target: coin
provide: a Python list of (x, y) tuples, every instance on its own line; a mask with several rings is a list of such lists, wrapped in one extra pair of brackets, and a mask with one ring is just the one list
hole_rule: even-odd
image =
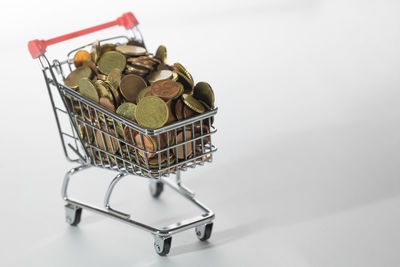
[(72, 89), (76, 89), (78, 86), (79, 80), (82, 78), (91, 78), (92, 74), (92, 70), (87, 66), (82, 66), (77, 68), (68, 75), (64, 82), (66, 86), (67, 86)]
[(115, 107), (113, 103), (109, 98), (105, 97), (100, 97), (99, 100), (99, 104), (108, 110), (112, 112), (115, 112)]
[(107, 80), (115, 89), (118, 89), (120, 87), (122, 76), (120, 69), (116, 68), (112, 70), (111, 71), (108, 75)]
[(147, 86), (149, 87), (146, 87), (139, 92), (137, 96), (136, 103), (140, 103), (139, 102), (143, 97), (145, 97), (146, 93), (150, 92), (151, 88), (151, 86)]
[(112, 93), (114, 101), (114, 103), (117, 107), (120, 104), (121, 100), (121, 98), (119, 92), (109, 81), (105, 81), (104, 84), (110, 91)]
[(198, 82), (194, 88), (193, 91), (193, 96), (197, 99), (204, 101), (209, 107), (214, 108), (214, 106), (215, 98), (214, 93), (211, 87), (208, 83), (204, 82)]
[(120, 85), (120, 89), (121, 93), (125, 98), (126, 99), (131, 102), (135, 102), (140, 91), (146, 87), (147, 85), (145, 80), (141, 77), (137, 75), (133, 74), (128, 74), (123, 77)]
[(94, 63), (98, 63), (97, 62), (99, 59), (101, 51), (100, 48), (100, 43), (98, 40), (94, 42), (92, 46), (91, 52), (90, 55), (91, 53), (91, 58)]
[(126, 74), (135, 74), (140, 76), (144, 76), (144, 75), (148, 74), (149, 71), (148, 70), (144, 70), (133, 66), (127, 65), (126, 68)]
[(117, 108), (116, 112), (119, 116), (120, 115), (129, 120), (133, 120), (135, 117), (135, 115), (136, 105), (132, 103), (128, 102), (122, 104)]
[(127, 125), (126, 124), (123, 130), (124, 135), (123, 135), (125, 140), (130, 144), (133, 144), (133, 140), (136, 135), (139, 134), (136, 130), (132, 128)]
[(178, 75), (178, 82), (182, 83), (182, 84), (184, 87), (184, 92), (187, 93), (191, 93), (193, 89), (193, 82), (184, 74), (182, 72), (176, 71), (176, 72)]
[(147, 54), (147, 50), (144, 47), (132, 45), (124, 45), (120, 46), (117, 46), (116, 49), (118, 51), (122, 53), (122, 54), (136, 56), (143, 55)]
[(111, 153), (116, 153), (118, 149), (118, 139), (117, 139), (114, 137), (113, 136), (115, 135), (115, 131), (113, 129), (109, 129), (110, 134), (106, 133), (102, 133), (102, 131), (98, 130), (96, 130), (96, 137), (98, 145), (100, 149), (105, 150)]
[(165, 46), (164, 45), (160, 45), (158, 48), (154, 57), (158, 59), (163, 63), (166, 64), (167, 58), (167, 51)]
[(192, 85), (194, 83), (192, 75), (190, 74), (182, 64), (176, 62), (176, 63), (173, 64), (173, 68), (182, 73), (187, 77), (189, 81), (191, 81)]
[(178, 99), (175, 104), (175, 113), (176, 117), (178, 120), (182, 120), (184, 119), (183, 114), (183, 101), (180, 99)]
[(176, 117), (175, 116), (173, 111), (172, 113), (172, 102), (171, 100), (167, 102), (168, 109), (169, 113), (169, 116), (167, 121), (166, 124), (170, 124), (176, 121)]
[(79, 93), (84, 97), (97, 103), (99, 102), (99, 97), (96, 90), (95, 86), (92, 83), (88, 78), (81, 78), (79, 81), (78, 85), (79, 87)]
[[(192, 155), (194, 143), (192, 142), (190, 142), (184, 145), (177, 146), (177, 156), (180, 159), (185, 159), (185, 155), (187, 159), (188, 158)], [(186, 131), (181, 131), (181, 132), (177, 134), (177, 144), (182, 143), (186, 141), (188, 141), (192, 139), (192, 134), (191, 130), (184, 130)], [(175, 152), (176, 154), (176, 151), (174, 151)]]
[(104, 81), (108, 80), (107, 79), (107, 75), (101, 74), (97, 74), (97, 79)]
[(105, 97), (107, 98), (112, 102), (114, 102), (114, 99), (112, 94), (110, 90), (104, 83), (102, 80), (97, 80), (94, 84), (95, 87), (98, 94), (101, 99), (101, 97)]
[(198, 114), (186, 105), (183, 105), (183, 117), (186, 119), (194, 116)]
[(75, 53), (73, 60), (75, 66), (78, 67), (82, 66), (83, 62), (90, 59), (91, 57), (90, 53), (84, 50), (80, 50)]
[(165, 79), (167, 80), (161, 80), (154, 82), (151, 86), (151, 92), (153, 96), (157, 96), (161, 98), (166, 101), (167, 101), (175, 97), (183, 88), (182, 84), (179, 83), (171, 80)]
[(114, 69), (117, 68), (121, 71), (125, 70), (126, 62), (125, 56), (120, 53), (116, 51), (109, 51), (100, 57), (98, 64), (98, 67), (101, 72), (107, 75)]
[(102, 44), (100, 47), (100, 55), (102, 55), (109, 51), (115, 51), (115, 49), (116, 45), (111, 43), (105, 43), (107, 44)]
[(135, 137), (136, 146), (139, 148), (144, 150), (145, 151), (139, 150), (138, 149), (138, 153), (143, 157), (151, 158), (156, 154), (148, 153), (146, 152), (155, 152), (157, 149), (157, 145), (153, 137), (141, 134), (137, 134)]
[(196, 99), (191, 95), (187, 94), (183, 94), (182, 97), (184, 103), (190, 108), (194, 111), (198, 113), (204, 113), (205, 111), (205, 107)]
[(144, 98), (137, 104), (136, 113), (136, 119), (139, 125), (145, 128), (150, 129), (154, 129), (162, 127), (167, 122), (169, 115), (168, 108), (166, 104), (161, 98), (153, 96), (149, 96)]
[(98, 71), (99, 72), (97, 68), (97, 66), (90, 58), (88, 59), (82, 63), (82, 66), (86, 66), (85, 65), (91, 68), (93, 72), (97, 75), (98, 75)]
[(159, 80), (169, 79), (173, 76), (172, 71), (168, 70), (160, 70), (153, 72), (149, 75), (148, 74), (147, 79), (150, 83), (151, 84)]

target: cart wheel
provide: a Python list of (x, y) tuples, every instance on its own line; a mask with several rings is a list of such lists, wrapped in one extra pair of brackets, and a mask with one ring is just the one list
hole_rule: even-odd
[(67, 204), (65, 205), (66, 215), (66, 222), (72, 226), (75, 226), (79, 224), (81, 219), (82, 209), (81, 207), (75, 206), (71, 204)]
[(210, 223), (205, 225), (199, 226), (195, 228), (196, 234), (200, 241), (204, 241), (208, 240), (211, 236), (213, 225), (213, 223)]
[(164, 184), (162, 182), (158, 181), (151, 180), (150, 183), (150, 191), (151, 195), (155, 198), (158, 198), (161, 194), (162, 193), (164, 188)]
[(155, 241), (154, 242), (154, 247), (158, 255), (159, 254), (161, 256), (165, 256), (169, 253), (171, 246), (172, 237), (162, 238), (164, 237), (154, 236)]

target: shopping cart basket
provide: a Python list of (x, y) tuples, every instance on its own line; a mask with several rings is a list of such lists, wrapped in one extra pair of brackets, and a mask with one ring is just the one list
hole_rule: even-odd
[[(100, 42), (119, 44), (134, 43), (144, 45), (142, 36), (137, 26), (138, 22), (132, 13), (128, 12), (114, 21), (47, 40), (32, 40), (27, 44), (32, 57), (39, 60), (43, 73), (58, 128), (63, 150), (67, 159), (80, 165), (68, 171), (65, 176), (62, 187), (62, 196), (66, 203), (66, 222), (74, 226), (80, 222), (82, 209), (86, 209), (118, 220), (140, 228), (153, 234), (155, 251), (160, 255), (165, 255), (169, 253), (173, 234), (189, 229), (194, 228), (197, 236), (200, 240), (207, 240), (211, 235), (212, 228), (215, 215), (210, 209), (195, 199), (194, 193), (183, 185), (181, 181), (181, 171), (185, 171), (212, 161), (212, 155), (216, 150), (211, 138), (216, 131), (212, 124), (213, 118), (217, 112), (216, 108), (204, 113), (188, 119), (182, 120), (155, 130), (145, 129), (132, 122), (105, 109), (101, 106), (84, 98), (80, 94), (64, 85), (65, 78), (74, 68), (72, 57), (76, 51), (89, 48), (91, 44), (86, 45), (73, 50), (66, 54), (66, 59), (49, 61), (45, 54), (47, 47), (54, 44), (114, 26), (124, 26), (126, 30), (126, 35), (100, 40)], [(159, 229), (139, 222), (132, 219), (130, 214), (111, 208), (110, 203), (110, 198), (117, 183), (128, 174), (149, 178), (150, 184), (150, 191), (153, 197), (158, 197), (162, 192), (165, 184), (173, 189), (201, 209), (204, 213), (196, 217), (184, 220)], [(72, 199), (68, 195), (68, 186), (72, 175), (93, 166), (119, 172), (109, 185), (104, 198), (104, 207), (95, 206)], [(144, 144), (149, 137), (155, 140), (157, 149), (149, 151)], [(175, 179), (171, 179), (171, 174), (175, 174)]]

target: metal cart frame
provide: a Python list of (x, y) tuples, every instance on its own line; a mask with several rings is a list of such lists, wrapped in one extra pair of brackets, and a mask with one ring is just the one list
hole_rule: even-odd
[[(183, 185), (181, 178), (181, 172), (212, 161), (212, 154), (217, 150), (211, 141), (211, 137), (216, 131), (211, 122), (217, 112), (216, 108), (203, 114), (154, 130), (145, 129), (121, 117), (82, 97), (75, 91), (58, 82), (65, 79), (65, 74), (72, 70), (73, 63), (71, 57), (77, 50), (88, 48), (89, 44), (73, 50), (67, 54), (67, 59), (63, 61), (54, 60), (51, 64), (45, 54), (47, 46), (70, 39), (117, 25), (125, 26), (128, 36), (117, 36), (99, 41), (102, 42), (125, 43), (131, 41), (144, 44), (142, 36), (137, 26), (138, 22), (132, 13), (128, 12), (124, 14), (116, 20), (69, 34), (47, 40), (33, 40), (27, 44), (32, 57), (39, 60), (43, 73), (56, 121), (65, 157), (71, 162), (79, 163), (78, 167), (73, 168), (66, 173), (62, 185), (62, 196), (65, 201), (66, 219), (68, 224), (75, 226), (80, 223), (82, 208), (126, 223), (151, 233), (154, 238), (154, 246), (157, 253), (163, 256), (169, 253), (173, 234), (194, 228), (198, 238), (203, 241), (208, 239), (211, 235), (215, 214), (203, 204), (196, 199), (194, 193)], [(180, 221), (166, 227), (158, 228), (133, 220), (130, 214), (111, 208), (110, 200), (114, 189), (118, 182), (129, 174), (150, 179), (150, 191), (153, 197), (159, 197), (163, 190), (165, 184), (173, 189), (203, 211), (201, 215)], [(69, 183), (73, 175), (91, 167), (99, 167), (119, 172), (109, 185), (105, 195), (103, 207), (88, 204), (69, 197), (68, 192)], [(158, 147), (156, 151), (147, 151), (144, 144), (144, 137), (150, 137), (156, 140)], [(123, 127), (129, 129), (130, 142), (123, 138), (118, 133)], [(178, 149), (183, 149), (184, 158), (175, 160), (173, 151), (178, 153)], [(177, 137), (179, 130), (183, 130), (184, 141), (177, 144)], [(135, 143), (134, 133), (140, 136), (140, 143)], [(156, 162), (151, 165), (149, 158), (155, 158)], [(138, 154), (142, 155), (144, 160), (140, 161)], [(166, 157), (167, 161), (162, 163), (162, 157)], [(189, 147), (194, 154), (189, 156)], [(175, 174), (175, 179), (171, 179), (171, 174)], [(166, 139), (166, 145), (161, 143)]]

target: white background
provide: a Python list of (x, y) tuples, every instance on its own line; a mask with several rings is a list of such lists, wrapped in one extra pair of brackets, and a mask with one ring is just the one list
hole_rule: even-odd
[[(393, 0), (350, 1), (296, 0), (244, 1), (207, 1), (194, 3), (187, 1), (94, 1), (10, 1), (2, 3), (0, 21), (1, 39), (0, 60), (1, 85), (0, 224), (0, 266), (6, 266), (267, 266), (399, 266), (400, 226), (400, 119), (400, 2)], [(211, 242), (198, 242), (192, 230), (173, 236), (171, 253), (167, 258), (155, 255), (150, 234), (84, 210), (80, 227), (69, 227), (64, 221), (64, 211), (60, 191), (63, 173), (72, 167), (64, 160), (43, 78), (37, 62), (30, 58), (26, 45), (30, 39), (45, 39), (111, 20), (128, 10), (136, 13), (149, 50), (154, 52), (159, 44), (167, 45), (170, 64), (177, 61), (184, 64), (197, 81), (206, 80), (213, 86), (219, 111), (216, 121), (218, 132), (214, 140), (219, 149), (212, 164), (183, 174), (184, 182), (197, 193), (197, 197), (217, 213)], [(170, 190), (166, 190), (158, 201), (153, 200), (148, 192), (146, 180), (131, 176), (120, 183), (113, 201), (114, 207), (132, 212), (137, 219), (158, 225), (164, 225), (199, 213)], [(81, 199), (101, 204), (105, 188), (115, 173), (94, 169), (76, 179), (71, 193)], [(63, 55), (82, 41), (78, 41), (64, 44)], [(57, 51), (57, 47), (50, 47), (49, 53)]]

